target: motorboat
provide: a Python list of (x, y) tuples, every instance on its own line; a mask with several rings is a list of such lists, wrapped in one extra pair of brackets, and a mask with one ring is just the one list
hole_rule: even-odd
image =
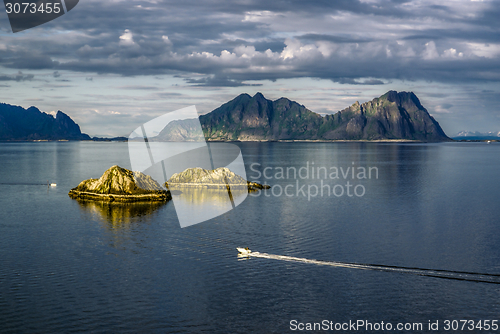
[(238, 250), (239, 254), (244, 255), (248, 255), (252, 252), (251, 251), (248, 247), (244, 248), (237, 247), (236, 249)]

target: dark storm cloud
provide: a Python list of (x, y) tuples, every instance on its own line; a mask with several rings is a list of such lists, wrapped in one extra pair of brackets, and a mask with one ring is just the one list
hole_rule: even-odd
[(261, 86), (261, 84), (250, 84), (244, 83), (240, 81), (228, 79), (227, 77), (213, 76), (198, 79), (194, 79), (188, 78), (184, 80), (188, 83), (193, 84), (196, 86), (202, 86), (223, 87), (229, 87), (252, 86)]
[(458, 40), (471, 41), (483, 43), (496, 43), (500, 42), (500, 34), (496, 31), (482, 30), (475, 27), (467, 29), (456, 29), (452, 30), (442, 29), (427, 29), (420, 31), (416, 34), (403, 37), (403, 40), (423, 40), (427, 41), (432, 40), (436, 41), (439, 40)]
[(334, 35), (318, 34), (306, 34), (295, 37), (302, 41), (312, 42), (319, 41), (327, 41), (337, 43), (365, 43), (373, 41), (372, 39), (363, 38), (359, 38), (352, 36), (347, 35), (347, 36)]
[(276, 80), (282, 78), (315, 77), (347, 84), (377, 85), (392, 79), (452, 82), (500, 81), (500, 4), (495, 1), (457, 1), (448, 4), (432, 0), (417, 2), (394, 0), (367, 1), (349, 0), (294, 1), (242, 0), (229, 3), (221, 0), (195, 1), (89, 1), (84, 2), (64, 17), (18, 36), (5, 35), (1, 38), (8, 46), (0, 50), (0, 65), (7, 68), (65, 70), (92, 73), (110, 73), (128, 76), (141, 75), (182, 74), (191, 85), (236, 87), (250, 85), (252, 80)]
[(52, 60), (50, 56), (46, 55), (32, 55), (27, 53), (13, 59), (10, 61), (8, 60), (4, 62), (8, 64), (10, 63), (13, 68), (30, 69), (34, 70), (37, 69), (50, 69), (57, 68), (59, 62)]
[(34, 77), (34, 75), (30, 74), (23, 74), (20, 70), (17, 74), (13, 75), (6, 75), (0, 74), (0, 81), (31, 81)]

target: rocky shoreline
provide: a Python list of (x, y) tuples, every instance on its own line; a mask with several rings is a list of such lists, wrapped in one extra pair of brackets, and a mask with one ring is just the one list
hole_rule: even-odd
[(165, 185), (168, 189), (187, 188), (204, 188), (209, 189), (232, 188), (246, 188), (250, 191), (254, 191), (264, 189), (270, 189), (270, 186), (248, 181), (247, 184), (227, 184), (223, 183), (217, 184), (195, 183), (165, 183)]
[(163, 193), (153, 194), (155, 193), (140, 195), (129, 195), (107, 194), (100, 194), (89, 192), (80, 191), (73, 189), (69, 191), (69, 196), (74, 199), (110, 202), (132, 203), (135, 202), (165, 202), (171, 200), (171, 195), (166, 191)]
[[(355, 140), (341, 139), (336, 139), (328, 140), (322, 139), (314, 140), (316, 139), (307, 140), (309, 139), (293, 140), (264, 140), (266, 139), (258, 140), (248, 140), (244, 139), (234, 140), (219, 140), (207, 139), (207, 142), (233, 143), (244, 142), (260, 142), (265, 143), (269, 142), (292, 143), (335, 143), (340, 142), (342, 143), (347, 142), (347, 143), (351, 142), (355, 143), (359, 142), (368, 143), (426, 143), (430, 141), (406, 139), (376, 139), (372, 140), (366, 139)], [(452, 139), (446, 141), (454, 142), (458, 140)]]

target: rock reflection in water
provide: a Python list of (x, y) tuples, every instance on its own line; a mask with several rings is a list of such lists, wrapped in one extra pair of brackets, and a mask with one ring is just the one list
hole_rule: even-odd
[(106, 223), (109, 228), (116, 229), (128, 227), (129, 225), (135, 218), (143, 216), (148, 216), (168, 203), (164, 202), (133, 203), (113, 203), (94, 201), (80, 201), (79, 199), (78, 203), (82, 209), (82, 210), (91, 215)]
[[(190, 221), (199, 222), (213, 218), (230, 210), (244, 201), (248, 193), (247, 187), (232, 187), (229, 193), (226, 187), (209, 188), (201, 187), (170, 187), (173, 197), (173, 201), (178, 217), (180, 221)], [(177, 191), (181, 191), (180, 195)]]

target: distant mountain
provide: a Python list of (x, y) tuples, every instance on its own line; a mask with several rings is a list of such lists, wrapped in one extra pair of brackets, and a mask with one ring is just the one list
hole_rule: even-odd
[(468, 131), (462, 131), (453, 136), (453, 139), (460, 140), (500, 140), (500, 131), (496, 132), (491, 132), (493, 131), (488, 132)]
[[(268, 100), (260, 92), (253, 96), (242, 94), (207, 114), (200, 116), (200, 120), (204, 134), (207, 140), (216, 141), (309, 140), (374, 140), (397, 139), (425, 141), (445, 141), (450, 140), (436, 121), (421, 104), (416, 95), (411, 92), (402, 92), (390, 91), (382, 96), (371, 101), (361, 104), (357, 102), (351, 106), (332, 115), (323, 116), (309, 110), (304, 106), (285, 98), (281, 98), (275, 101)], [(183, 140), (190, 140), (188, 131), (191, 127), (192, 120), (178, 121), (166, 128), (157, 136), (155, 140), (174, 141), (179, 140), (181, 132)]]
[(65, 113), (58, 111), (55, 118), (51, 115), (42, 112), (34, 106), (27, 109), (17, 106), (2, 103), (0, 106), (0, 140), (90, 140), (89, 136), (81, 133), (80, 127)]
[(169, 123), (167, 125), (157, 136), (152, 138), (151, 141), (202, 141), (205, 139), (201, 133), (199, 129), (199, 124), (197, 119), (186, 119), (184, 120), (176, 120)]

